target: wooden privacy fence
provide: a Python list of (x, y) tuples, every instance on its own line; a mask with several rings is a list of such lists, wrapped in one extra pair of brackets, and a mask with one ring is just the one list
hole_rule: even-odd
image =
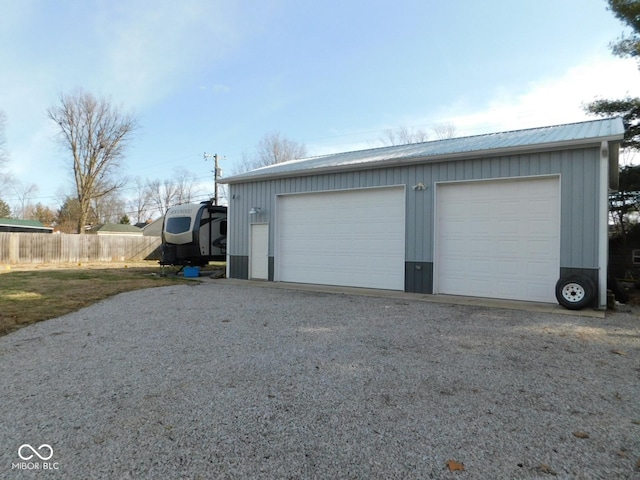
[(9, 264), (38, 263), (112, 262), (153, 260), (159, 260), (161, 239), (155, 236), (98, 235), (90, 234), (81, 235), (73, 234), (17, 233), (0, 232), (0, 263)]

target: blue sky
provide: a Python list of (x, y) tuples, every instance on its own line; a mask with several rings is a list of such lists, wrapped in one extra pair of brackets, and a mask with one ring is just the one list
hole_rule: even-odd
[[(586, 120), (580, 104), (596, 99), (640, 94), (640, 75), (635, 61), (614, 58), (607, 46), (625, 30), (607, 9), (605, 0), (437, 0), (253, 0), (87, 0), (0, 0), (0, 108), (9, 117), (6, 132), (11, 171), (22, 185), (36, 184), (40, 190), (29, 200), (58, 208), (60, 192), (73, 192), (68, 154), (55, 143), (55, 127), (46, 116), (46, 109), (57, 103), (59, 94), (79, 87), (106, 98), (136, 116), (140, 126), (126, 159), (126, 174), (146, 180), (170, 178), (175, 168), (185, 168), (203, 180), (203, 189), (213, 192), (211, 164), (203, 160), (203, 152), (220, 154), (223, 171), (229, 175), (246, 154), (250, 156), (265, 133), (276, 132), (306, 145), (309, 156), (372, 147), (387, 129), (404, 126), (428, 130), (439, 123), (451, 123), (460, 136)], [(6, 190), (0, 197), (13, 205), (16, 194)]]

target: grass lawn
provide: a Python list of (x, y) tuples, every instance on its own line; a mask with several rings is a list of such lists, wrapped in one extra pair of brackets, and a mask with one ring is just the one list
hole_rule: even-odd
[[(4, 335), (17, 329), (39, 321), (61, 316), (122, 292), (140, 289), (170, 285), (190, 281), (172, 274), (164, 277), (159, 276), (160, 268), (156, 262), (139, 262), (134, 264), (48, 265), (28, 265), (12, 266), (0, 265), (0, 335)], [(176, 272), (167, 266), (166, 273)]]

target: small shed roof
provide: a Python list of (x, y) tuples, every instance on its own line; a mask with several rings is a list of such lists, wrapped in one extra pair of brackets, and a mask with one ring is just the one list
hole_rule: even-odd
[(220, 180), (221, 183), (242, 183), (282, 177), (326, 173), (333, 171), (360, 169), (412, 163), (454, 160), (470, 157), (479, 157), (491, 155), (499, 155), (536, 150), (598, 144), (603, 141), (621, 141), (624, 134), (624, 126), (621, 117), (615, 117), (584, 122), (520, 130), (394, 146), (305, 158), (267, 166)]
[(148, 224), (142, 228), (143, 234), (145, 236), (162, 236), (162, 229), (163, 225), (164, 217), (161, 217)]
[(104, 235), (106, 234), (131, 235), (142, 235), (142, 230), (138, 227), (132, 225), (124, 224), (107, 223), (103, 224), (97, 225), (91, 228), (91, 231)]
[(28, 220), (5, 218), (0, 218), (0, 225), (3, 226), (17, 227), (30, 229), (47, 230), (54, 230), (50, 227), (45, 227), (40, 221), (36, 220)]

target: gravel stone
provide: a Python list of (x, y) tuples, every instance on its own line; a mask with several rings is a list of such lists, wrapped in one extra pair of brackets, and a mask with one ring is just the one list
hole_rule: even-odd
[[(125, 293), (66, 316), (39, 323), (0, 338), (0, 478), (131, 479), (380, 479), (640, 479), (640, 319), (635, 312), (611, 313), (604, 319), (426, 302), (411, 296), (388, 298), (258, 287), (210, 281)], [(22, 460), (17, 452), (24, 443), (35, 448), (48, 444), (54, 452), (50, 460)]]

